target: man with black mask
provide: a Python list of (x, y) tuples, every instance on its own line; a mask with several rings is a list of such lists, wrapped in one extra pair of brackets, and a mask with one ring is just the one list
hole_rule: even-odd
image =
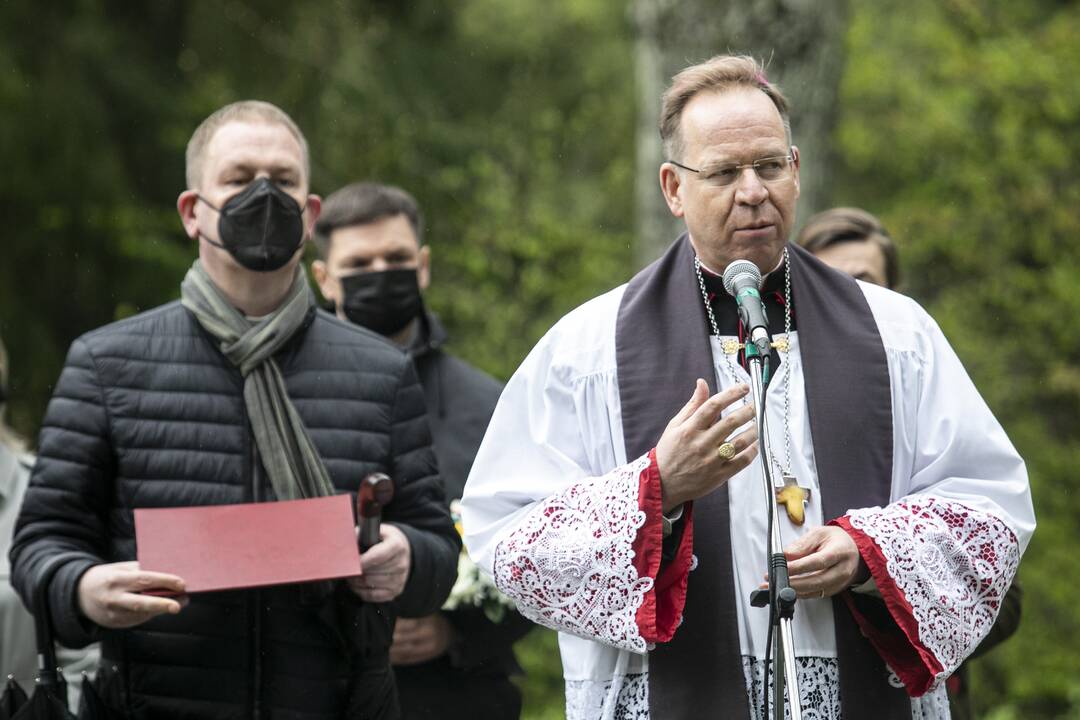
[[(223, 107), (200, 124), (187, 147), (187, 187), (176, 203), (187, 236), (198, 241), (198, 257), (180, 286), (181, 300), (87, 334), (74, 341), (44, 420), (37, 461), (17, 526), (11, 555), (15, 585), (25, 601), (34, 596), (43, 563), (64, 558), (49, 587), (53, 623), (61, 642), (77, 647), (101, 637), (103, 660), (97, 680), (106, 703), (127, 716), (160, 720), (229, 718), (319, 720), (398, 717), (389, 649), (394, 614), (425, 615), (441, 606), (454, 581), (460, 542), (443, 501), (426, 419), (423, 393), (410, 360), (382, 338), (318, 310), (299, 261), (320, 209), (320, 197), (309, 193), (309, 160), (305, 137), (288, 115), (269, 103), (247, 101)], [(384, 509), (380, 541), (361, 555), (364, 575), (346, 580), (184, 596), (184, 578), (139, 569), (132, 512), (139, 507), (199, 506), (309, 498), (356, 491), (367, 473), (387, 472), (396, 484), (394, 498)]]
[[(402, 189), (374, 183), (355, 183), (328, 196), (314, 234), (321, 259), (312, 264), (313, 276), (339, 316), (387, 336), (413, 356), (424, 389), (436, 452), (448, 500), (460, 499), (471, 465), (501, 391), (500, 383), (443, 350), (447, 335), (436, 317), (425, 309), (421, 294), (429, 286), (431, 253), (422, 240), (422, 217), (415, 199)], [(391, 651), (405, 718), (485, 718), (494, 720), (518, 718), (521, 708), (520, 693), (508, 677), (520, 671), (511, 646), (533, 626), (515, 612), (506, 612), (497, 623), (487, 617), (482, 607), (457, 607), (422, 617), (398, 619)]]

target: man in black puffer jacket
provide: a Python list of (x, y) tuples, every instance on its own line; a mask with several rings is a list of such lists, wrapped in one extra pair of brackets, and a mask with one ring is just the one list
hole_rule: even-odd
[[(394, 612), (417, 617), (437, 610), (453, 583), (460, 543), (444, 504), (425, 414), (424, 396), (409, 358), (384, 339), (317, 310), (298, 263), (320, 207), (320, 198), (308, 194), (307, 142), (289, 117), (268, 103), (246, 102), (227, 106), (205, 120), (187, 147), (188, 187), (177, 203), (187, 234), (199, 240), (199, 260), (188, 274), (179, 301), (90, 333), (74, 342), (48, 408), (39, 443), (40, 454), (21, 513), (11, 554), (14, 584), (26, 601), (34, 594), (37, 571), (50, 556), (69, 554), (49, 588), (51, 611), (60, 641), (76, 647), (101, 638), (103, 660), (98, 682), (109, 704), (135, 718), (310, 720), (395, 716), (387, 653)], [(253, 502), (354, 492), (364, 474), (383, 471), (395, 479), (396, 495), (385, 511), (381, 542), (363, 554), (364, 576), (346, 581), (195, 595), (187, 601), (138, 594), (150, 588), (183, 593), (183, 578), (138, 570), (133, 509)], [(374, 699), (365, 708), (356, 705), (365, 692)]]

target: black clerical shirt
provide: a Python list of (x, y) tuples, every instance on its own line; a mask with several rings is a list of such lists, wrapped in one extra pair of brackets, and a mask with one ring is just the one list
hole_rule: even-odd
[[(706, 290), (709, 296), (718, 330), (721, 336), (737, 336), (741, 343), (745, 338), (745, 332), (739, 319), (737, 302), (723, 287), (722, 277), (714, 274), (703, 267), (702, 274)], [(785, 273), (782, 267), (766, 276), (760, 292), (768, 321), (770, 335), (774, 338), (785, 333)], [(773, 348), (770, 354), (770, 375), (775, 375), (782, 361), (782, 354)], [(792, 296), (791, 331), (796, 330), (796, 318), (793, 298)], [(746, 364), (744, 351), (739, 351), (737, 361), (745, 368)], [(712, 330), (706, 317), (706, 332), (712, 335)]]

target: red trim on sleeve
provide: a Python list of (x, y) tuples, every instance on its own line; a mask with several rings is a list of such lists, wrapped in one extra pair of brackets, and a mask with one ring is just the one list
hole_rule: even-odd
[(693, 536), (694, 522), (692, 501), (684, 505), (683, 515), (680, 521), (684, 525), (681, 538), (673, 561), (661, 567), (659, 575), (656, 580), (654, 592), (657, 596), (657, 638), (648, 642), (667, 642), (672, 638), (681, 621), (687, 593), (687, 587), (693, 552)]
[(918, 625), (911, 606), (888, 572), (886, 558), (872, 538), (852, 526), (846, 515), (828, 522), (845, 530), (854, 541), (877, 586), (895, 626), (888, 628), (880, 628), (858, 610), (851, 592), (843, 593), (846, 603), (864, 634), (889, 666), (895, 671), (911, 696), (916, 697), (923, 695), (929, 690), (936, 676), (943, 669), (938, 659), (919, 642)]
[(655, 450), (649, 452), (650, 465), (639, 476), (639, 508), (645, 512), (646, 518), (632, 545), (634, 552), (633, 565), (639, 577), (651, 576), (655, 580), (653, 588), (646, 594), (635, 619), (643, 639), (648, 643), (665, 642), (671, 639), (679, 624), (684, 606), (693, 546), (693, 503), (686, 503), (681, 521), (684, 525), (681, 540), (674, 559), (662, 567), (663, 536), (662, 491)]

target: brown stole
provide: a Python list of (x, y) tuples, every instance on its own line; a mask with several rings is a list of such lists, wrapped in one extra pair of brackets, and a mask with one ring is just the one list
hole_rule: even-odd
[[(852, 279), (825, 266), (802, 249), (789, 244), (793, 295), (817, 470), (826, 520), (845, 514), (848, 509), (888, 504), (890, 498), (892, 459), (892, 421), (890, 383), (884, 347), (865, 297)], [(707, 331), (705, 308), (693, 267), (694, 250), (684, 234), (661, 258), (636, 275), (628, 285), (619, 309), (616, 332), (616, 354), (626, 456), (634, 459), (654, 447), (669, 420), (690, 397), (696, 377), (704, 378), (715, 393), (716, 377)], [(694, 549), (699, 565), (690, 575), (683, 623), (671, 642), (660, 645), (650, 654), (649, 694), (653, 719), (748, 718), (749, 711), (741, 658), (733, 582), (727, 487), (696, 500)], [(888, 685), (884, 663), (859, 631), (844, 602), (836, 597), (833, 602), (839, 660), (842, 707), (846, 720), (868, 717), (902, 720), (911, 718), (907, 694)]]

